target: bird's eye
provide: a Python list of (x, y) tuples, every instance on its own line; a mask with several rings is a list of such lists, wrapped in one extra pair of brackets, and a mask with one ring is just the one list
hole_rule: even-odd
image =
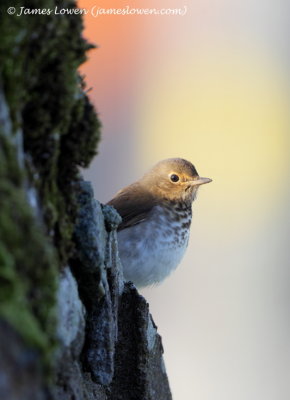
[(173, 182), (178, 182), (179, 180), (179, 176), (175, 174), (173, 174), (170, 176), (170, 180)]

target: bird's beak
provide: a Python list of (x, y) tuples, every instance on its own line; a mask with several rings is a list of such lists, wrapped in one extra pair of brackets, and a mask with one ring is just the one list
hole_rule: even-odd
[(198, 177), (197, 179), (189, 181), (189, 182), (191, 185), (192, 186), (200, 185), (204, 184), (209, 183), (213, 180), (212, 179), (204, 177)]

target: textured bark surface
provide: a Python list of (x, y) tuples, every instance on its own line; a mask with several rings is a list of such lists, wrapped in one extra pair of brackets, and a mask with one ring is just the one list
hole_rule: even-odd
[[(161, 340), (148, 309), (148, 305), (132, 284), (124, 282), (117, 250), (116, 230), (121, 218), (111, 207), (103, 206), (95, 200), (90, 183), (83, 181), (78, 172), (78, 167), (87, 167), (96, 152), (100, 126), (96, 113), (84, 91), (84, 85), (76, 69), (85, 59), (86, 52), (91, 46), (82, 39), (82, 21), (80, 15), (38, 15), (17, 17), (6, 12), (11, 3), (2, 0), (0, 18), (0, 265), (0, 385), (1, 400), (83, 400), (170, 400), (171, 396), (162, 356), (163, 350)], [(41, 8), (76, 7), (73, 1), (14, 1), (13, 7)]]

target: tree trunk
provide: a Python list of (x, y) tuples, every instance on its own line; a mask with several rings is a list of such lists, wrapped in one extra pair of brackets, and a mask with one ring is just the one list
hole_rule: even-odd
[[(91, 47), (82, 37), (82, 20), (80, 15), (30, 15), (16, 16), (22, 9), (54, 9), (58, 1), (28, 1), (2, 2), (0, 17), (0, 264), (0, 386), (1, 400), (84, 400), (170, 400), (171, 396), (162, 356), (163, 350), (161, 341), (145, 300), (131, 283), (124, 282), (117, 252), (116, 231), (120, 218), (115, 210), (96, 201), (90, 183), (83, 181), (78, 171), (78, 167), (87, 167), (95, 154), (99, 138), (100, 124), (95, 111), (84, 91), (84, 84), (76, 69), (85, 59), (87, 50)], [(74, 1), (62, 1), (61, 7), (74, 9)]]

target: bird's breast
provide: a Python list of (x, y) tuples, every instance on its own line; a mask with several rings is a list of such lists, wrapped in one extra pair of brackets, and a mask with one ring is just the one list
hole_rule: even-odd
[(124, 271), (124, 275), (127, 280), (131, 280), (138, 286), (145, 286), (156, 283), (161, 281), (177, 267), (181, 260), (184, 254), (188, 244), (190, 224), (191, 224), (191, 209), (179, 204), (172, 205), (169, 203), (164, 206), (160, 205), (154, 207), (143, 222), (131, 227), (118, 232), (119, 252)]

